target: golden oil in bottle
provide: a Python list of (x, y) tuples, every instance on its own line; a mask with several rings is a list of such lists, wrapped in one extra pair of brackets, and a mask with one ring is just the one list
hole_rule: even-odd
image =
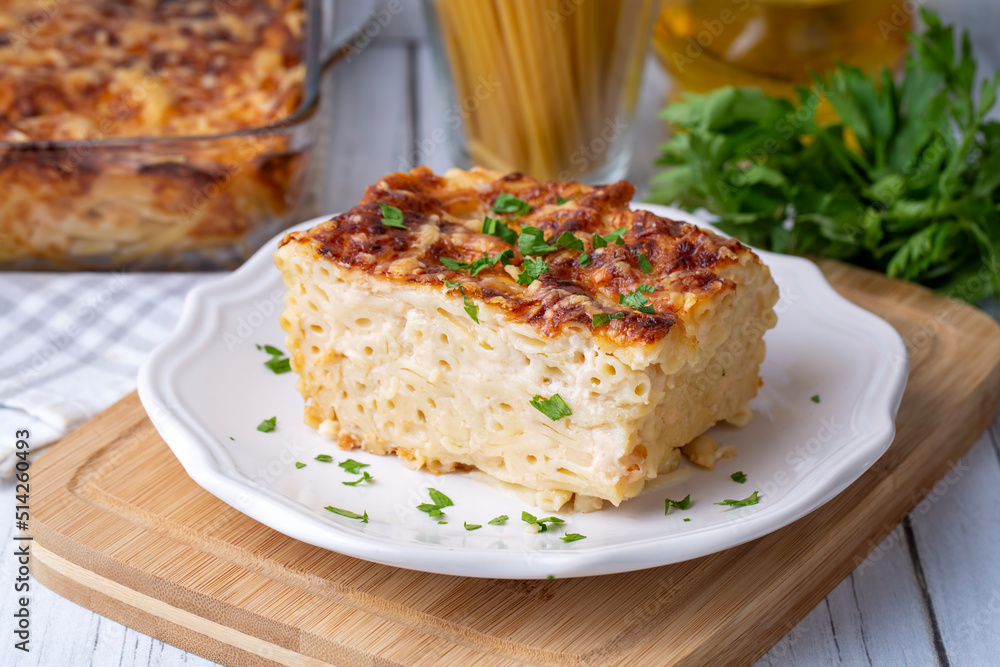
[(654, 31), (654, 42), (657, 54), (673, 79), (672, 98), (685, 91), (703, 92), (727, 85), (758, 87), (771, 94), (794, 97), (796, 86), (809, 84), (811, 72), (823, 73), (842, 61), (872, 71), (884, 65), (895, 67), (901, 62), (907, 45), (905, 34), (911, 27), (917, 0), (664, 0)]

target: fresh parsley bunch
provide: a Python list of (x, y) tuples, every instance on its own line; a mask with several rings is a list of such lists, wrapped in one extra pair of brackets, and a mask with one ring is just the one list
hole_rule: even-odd
[[(898, 82), (886, 68), (875, 79), (856, 68), (842, 64), (824, 76), (817, 76), (811, 89), (799, 89), (799, 104), (767, 95), (758, 89), (722, 88), (706, 94), (690, 94), (661, 113), (678, 130), (664, 146), (658, 164), (674, 166), (656, 177), (652, 200), (692, 208), (702, 207), (718, 216), (718, 227), (751, 244), (785, 253), (809, 253), (840, 259), (926, 285), (970, 302), (1000, 292), (1000, 123), (984, 119), (996, 101), (1000, 77), (995, 73), (978, 87), (968, 34), (964, 33), (957, 53), (952, 26), (943, 26), (936, 14), (922, 9), (926, 32), (908, 35), (913, 46)], [(818, 122), (815, 110), (825, 98), (839, 118), (831, 125)]]

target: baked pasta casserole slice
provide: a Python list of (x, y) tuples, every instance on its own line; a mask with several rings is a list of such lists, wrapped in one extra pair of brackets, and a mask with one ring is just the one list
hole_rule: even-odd
[(281, 320), (305, 405), (305, 421), (344, 447), (400, 456), (413, 467), (437, 473), (474, 469), (535, 492), (535, 503), (546, 509), (591, 510), (638, 495), (648, 482), (679, 467), (684, 446), (722, 419), (743, 425), (750, 417), (747, 405), (760, 384), (758, 372), (765, 353), (764, 333), (774, 325), (778, 292), (767, 268), (747, 246), (699, 228), (627, 207), (635, 189), (627, 182), (592, 187), (573, 182), (540, 182), (517, 173), (505, 175), (481, 169), (447, 171), (442, 177), (422, 168), (391, 174), (369, 187), (358, 206), (308, 231), (286, 234), (275, 257), (288, 291)]

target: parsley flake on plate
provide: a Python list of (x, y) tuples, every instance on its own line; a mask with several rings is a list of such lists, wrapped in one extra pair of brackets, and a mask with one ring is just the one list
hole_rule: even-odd
[(547, 524), (553, 524), (553, 526), (565, 523), (563, 519), (553, 516), (542, 518), (538, 518), (531, 514), (525, 511), (522, 511), (521, 520), (530, 526), (536, 528), (535, 532), (546, 532), (548, 528)]
[(433, 488), (429, 488), (428, 492), (433, 503), (422, 503), (415, 508), (426, 513), (431, 517), (439, 517), (443, 515), (443, 508), (454, 505), (450, 498), (441, 492)]
[(347, 518), (360, 520), (364, 523), (369, 523), (369, 518), (366, 511), (361, 515), (359, 515), (354, 512), (347, 510), (330, 506), (326, 506), (324, 509), (333, 513)]
[(493, 525), (502, 525), (510, 518), (506, 515), (500, 515), (488, 521), (488, 524)]
[(744, 499), (740, 500), (726, 499), (720, 502), (713, 503), (716, 505), (723, 505), (733, 507), (741, 507), (755, 505), (759, 502), (757, 490), (751, 494), (751, 495)]
[(378, 202), (382, 213), (381, 221), (384, 226), (389, 227), (403, 229), (408, 229), (404, 223), (404, 217), (401, 209), (381, 202)]
[(820, 396), (818, 394), (811, 396), (810, 400), (818, 405), (821, 401)]
[(681, 500), (677, 501), (669, 499), (665, 499), (665, 510), (664, 514), (667, 515), (672, 507), (678, 510), (685, 510), (689, 509), (691, 503), (690, 498), (690, 493), (686, 497)]
[(326, 454), (319, 454), (313, 460), (321, 462), (330, 463), (334, 462), (333, 456)]
[(746, 482), (747, 478), (744, 472), (740, 471), (737, 471), (730, 476), (733, 481), (741, 484)]
[(471, 524), (467, 522), (464, 522), (464, 528), (468, 531), (479, 529), (483, 526), (482, 525), (476, 524)]
[(625, 319), (625, 313), (597, 313), (592, 316), (592, 327), (597, 328), (606, 324), (612, 320), (617, 319)]
[(306, 467), (306, 464), (301, 462), (295, 462), (295, 465), (296, 469), (300, 469)]
[(375, 479), (366, 471), (364, 471), (362, 476), (356, 480), (347, 482), (349, 481), (342, 482), (343, 485), (350, 486), (356, 486), (361, 483), (367, 481)]
[(361, 473), (361, 468), (370, 466), (367, 464), (361, 463), (352, 459), (349, 459), (337, 465), (342, 468), (348, 473), (356, 475)]
[(263, 420), (257, 427), (257, 430), (263, 432), (271, 432), (275, 430), (276, 424), (276, 416), (271, 418)]
[(572, 411), (559, 394), (557, 393), (546, 399), (542, 398), (540, 395), (536, 395), (530, 400), (530, 404), (553, 421), (572, 415)]
[(568, 533), (560, 537), (560, 539), (566, 542), (571, 542), (586, 539), (586, 536), (578, 533)]
[(500, 213), (512, 213), (520, 216), (528, 213), (531, 209), (531, 205), (517, 197), (508, 193), (502, 192), (497, 197), (491, 208), (492, 211)]

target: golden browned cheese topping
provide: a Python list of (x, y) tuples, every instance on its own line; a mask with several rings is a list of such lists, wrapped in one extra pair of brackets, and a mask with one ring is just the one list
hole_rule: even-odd
[(302, 101), (304, 27), (301, 0), (177, 0), (9, 0), (0, 4), (0, 141), (69, 140), (148, 136), (189, 136), (215, 134), (263, 126), (289, 115)]
[[(445, 287), (444, 280), (457, 281), (468, 297), (503, 310), (509, 318), (533, 324), (545, 336), (555, 336), (569, 323), (592, 327), (593, 316), (602, 313), (617, 317), (594, 331), (620, 343), (653, 343), (683, 319), (682, 312), (693, 296), (698, 302), (735, 288), (733, 282), (717, 275), (721, 268), (738, 262), (741, 254), (751, 252), (744, 245), (693, 226), (627, 207), (635, 188), (625, 180), (607, 186), (589, 186), (574, 182), (540, 182), (518, 173), (504, 175), (478, 169), (439, 176), (424, 167), (405, 173), (392, 173), (368, 188), (358, 206), (310, 230), (288, 234), (282, 243), (305, 243), (326, 260), (392, 281)], [(518, 233), (530, 226), (541, 230), (550, 245), (566, 231), (582, 241), (587, 258), (581, 258), (581, 250), (563, 248), (540, 256), (549, 268), (528, 286), (515, 281), (526, 259), (516, 245), (481, 231), (485, 217), (502, 220)], [(470, 270), (452, 270), (442, 264), (441, 257), (469, 263), (485, 256), (492, 257), (509, 250), (511, 268), (498, 263), (472, 277)], [(531, 206), (524, 216), (492, 211), (501, 192), (513, 195)], [(383, 225), (381, 203), (401, 209), (406, 230)], [(643, 312), (619, 301), (643, 286), (653, 312)], [(595, 233), (603, 237), (624, 226), (621, 245), (612, 240), (604, 247), (594, 248)]]

